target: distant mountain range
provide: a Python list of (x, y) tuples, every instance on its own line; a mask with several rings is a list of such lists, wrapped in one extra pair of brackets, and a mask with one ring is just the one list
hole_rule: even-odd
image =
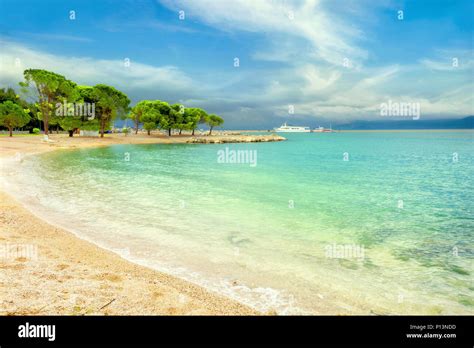
[[(380, 121), (372, 121), (358, 120), (343, 124), (337, 124), (333, 123), (333, 129), (338, 130), (390, 130), (443, 129), (474, 129), (474, 115), (459, 119), (437, 119), (425, 120), (421, 119), (417, 120), (397, 120), (391, 119)], [(126, 121), (117, 119), (115, 122), (115, 127), (120, 128), (124, 127), (126, 125), (129, 127), (133, 127), (131, 120)], [(273, 129), (276, 123), (274, 122), (270, 125), (259, 125), (252, 129)], [(305, 124), (303, 121), (297, 124), (300, 125), (309, 126), (314, 129), (319, 124), (308, 122), (310, 124)], [(235, 126), (227, 128), (225, 123), (223, 129), (249, 129), (249, 127)], [(323, 125), (329, 129), (329, 122), (325, 121)], [(199, 128), (207, 129), (208, 127), (203, 125), (199, 125)]]
[(417, 120), (397, 120), (375, 121), (369, 121), (357, 120), (347, 124), (339, 125), (333, 129), (348, 130), (377, 130), (398, 129), (402, 130), (407, 129), (474, 129), (474, 116), (468, 116), (468, 117), (457, 119)]

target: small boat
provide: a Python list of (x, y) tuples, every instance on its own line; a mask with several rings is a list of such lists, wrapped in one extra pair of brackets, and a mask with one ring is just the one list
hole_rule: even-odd
[(301, 126), (293, 126), (289, 125), (285, 122), (283, 125), (278, 128), (274, 128), (275, 133), (276, 132), (287, 133), (293, 132), (304, 133), (311, 132), (310, 128), (309, 127)]
[(321, 133), (326, 132), (335, 132), (332, 130), (332, 126), (331, 125), (329, 129), (328, 129), (321, 126), (319, 126), (319, 127), (312, 130), (310, 131), (313, 132), (317, 132)]

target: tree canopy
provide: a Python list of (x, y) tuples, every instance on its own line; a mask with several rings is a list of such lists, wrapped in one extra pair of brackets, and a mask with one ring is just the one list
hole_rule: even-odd
[(104, 136), (105, 129), (110, 127), (111, 122), (118, 115), (125, 115), (128, 111), (130, 100), (125, 94), (113, 87), (103, 84), (94, 85), (91, 95), (96, 101), (96, 114), (98, 119), (101, 137)]
[(198, 125), (204, 123), (209, 125), (211, 129), (209, 134), (212, 134), (212, 128), (223, 124), (224, 120), (220, 117), (216, 115), (208, 115), (203, 109), (197, 108), (187, 108), (181, 104), (173, 104), (171, 105), (166, 102), (158, 100), (142, 100), (133, 107), (128, 117), (133, 120), (136, 132), (137, 134), (140, 123), (144, 124), (143, 127), (147, 131), (149, 135), (152, 130), (159, 128), (167, 131), (170, 137), (173, 129), (178, 130), (180, 135), (183, 130), (194, 132)]
[(4, 102), (5, 101), (11, 101), (17, 104), (20, 98), (16, 93), (14, 89), (10, 87), (11, 88), (4, 88), (0, 89), (0, 103)]
[(195, 130), (198, 126), (199, 124), (206, 123), (207, 117), (208, 119), (208, 115), (203, 109), (197, 108), (186, 108), (185, 111), (185, 119), (190, 131), (191, 129), (192, 131), (192, 135), (194, 135)]
[(214, 127), (222, 125), (224, 122), (224, 120), (220, 117), (214, 114), (212, 114), (208, 116), (207, 123), (208, 124), (210, 128), (209, 135), (211, 135)]
[(131, 112), (131, 116), (135, 123), (136, 129), (136, 134), (138, 131), (139, 122), (143, 123), (144, 128), (146, 129), (149, 136), (151, 131), (157, 128), (161, 118), (161, 115), (159, 109), (159, 104), (155, 101), (143, 100), (138, 103), (133, 107)]
[(25, 125), (29, 122), (31, 118), (28, 113), (30, 110), (24, 109), (19, 105), (9, 100), (0, 103), (0, 124), (8, 128), (10, 137), (12, 136), (12, 132), (14, 127), (21, 127)]
[(37, 105), (39, 110), (38, 114), (38, 118), (44, 121), (45, 134), (49, 134), (49, 124), (58, 122), (54, 117), (53, 110), (56, 103), (66, 100), (72, 102), (76, 100), (78, 95), (75, 83), (67, 79), (63, 76), (50, 71), (39, 69), (28, 69), (24, 71), (25, 82), (20, 82), (20, 85), (23, 89), (24, 92), (28, 93), (28, 87), (32, 86), (37, 95), (38, 101)]
[[(81, 86), (61, 75), (53, 72), (41, 69), (26, 69), (24, 73), (24, 81), (19, 83), (24, 94), (30, 95), (35, 99), (35, 103), (31, 104), (20, 98), (12, 88), (0, 89), (0, 103), (10, 101), (28, 111), (33, 118), (43, 122), (45, 134), (49, 134), (49, 126), (57, 124), (71, 135), (78, 129), (98, 129), (102, 138), (117, 117), (132, 119), (136, 135), (141, 124), (149, 133), (153, 130), (158, 128), (167, 131), (170, 137), (173, 130), (178, 130), (180, 135), (183, 131), (192, 131), (193, 135), (199, 124), (207, 124), (210, 128), (209, 134), (212, 134), (213, 128), (223, 124), (224, 120), (216, 115), (208, 115), (205, 110), (194, 107), (186, 107), (181, 104), (172, 104), (159, 100), (141, 100), (134, 107), (130, 108), (130, 100), (127, 95), (113, 87), (105, 84), (98, 84), (94, 86)], [(78, 112), (77, 110), (83, 111), (84, 105), (93, 105), (93, 116)]]
[[(56, 114), (55, 118), (62, 129), (68, 131), (71, 138), (77, 129), (85, 129), (98, 128), (98, 123), (95, 119), (95, 115), (86, 114), (89, 108), (84, 106), (93, 104), (92, 111), (95, 111), (95, 101), (91, 95), (93, 88), (88, 86), (76, 86), (75, 88), (74, 97), (77, 104), (80, 108), (81, 112), (77, 112), (78, 108), (69, 103), (65, 104), (66, 110), (62, 112), (58, 112), (63, 106), (61, 103), (57, 104)], [(65, 99), (64, 103), (66, 103)]]

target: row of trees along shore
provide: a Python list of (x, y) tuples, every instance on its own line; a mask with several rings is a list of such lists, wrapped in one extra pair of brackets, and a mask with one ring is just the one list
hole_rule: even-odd
[[(171, 137), (173, 130), (181, 131), (191, 131), (193, 136), (199, 124), (208, 124), (210, 136), (213, 128), (223, 124), (225, 120), (214, 114), (209, 114), (202, 109), (189, 107), (179, 104), (170, 104), (164, 101), (156, 100), (143, 100), (130, 108), (130, 100), (127, 95), (111, 86), (100, 84), (93, 86), (81, 86), (63, 76), (50, 71), (38, 69), (29, 69), (24, 71), (24, 81), (19, 83), (21, 87), (21, 92), (30, 102), (19, 97), (12, 88), (0, 89), (0, 125), (8, 128), (11, 136), (13, 128), (22, 127), (30, 123), (42, 121), (44, 125), (44, 133), (48, 136), (51, 126), (59, 127), (68, 132), (71, 138), (77, 129), (90, 130), (99, 130), (101, 138), (117, 118), (124, 120), (130, 118), (133, 122), (136, 135), (141, 124), (150, 136), (151, 131), (157, 129), (166, 130)], [(87, 112), (85, 105), (93, 107), (93, 115)], [(83, 111), (78, 114), (77, 110)]]

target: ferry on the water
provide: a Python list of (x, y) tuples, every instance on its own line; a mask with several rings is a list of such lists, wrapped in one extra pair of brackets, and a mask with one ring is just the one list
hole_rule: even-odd
[(286, 121), (283, 125), (278, 128), (274, 128), (274, 131), (277, 132), (285, 133), (294, 132), (311, 132), (310, 127), (301, 126), (297, 126), (287, 125)]
[(335, 132), (332, 130), (332, 126), (331, 125), (329, 129), (321, 126), (319, 126), (319, 127), (312, 130), (310, 131), (313, 132)]

